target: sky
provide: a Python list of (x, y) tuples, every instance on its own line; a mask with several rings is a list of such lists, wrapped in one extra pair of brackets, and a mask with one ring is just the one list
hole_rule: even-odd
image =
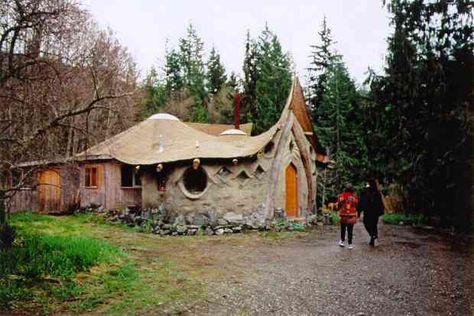
[(242, 0), (234, 1), (216, 0), (82, 0), (83, 7), (89, 10), (101, 27), (109, 27), (123, 45), (127, 46), (136, 63), (142, 78), (153, 65), (158, 69), (162, 68), (166, 44), (170, 48), (176, 46), (177, 40), (185, 35), (187, 24), (192, 23), (203, 40), (207, 54), (213, 45), (220, 54), (227, 71), (241, 74), (244, 51), (245, 36), (248, 30), (253, 38), (257, 38), (267, 22), (270, 29), (276, 33), (285, 51), (290, 53), (295, 64), (298, 76), (304, 81), (307, 74), (306, 69), (309, 65), (310, 45), (318, 43), (317, 32), (320, 30), (324, 15), (336, 41), (335, 48), (343, 57), (353, 79), (360, 83), (365, 79), (368, 66), (377, 71), (382, 71), (387, 44), (386, 39), (391, 31), (387, 11), (380, 0)]

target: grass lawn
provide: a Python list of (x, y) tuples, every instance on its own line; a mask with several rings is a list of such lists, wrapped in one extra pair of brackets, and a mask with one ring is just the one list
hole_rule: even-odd
[(21, 313), (60, 314), (69, 315), (84, 313), (92, 315), (178, 313), (206, 299), (208, 282), (215, 282), (229, 277), (238, 278), (239, 274), (248, 273), (248, 265), (245, 260), (232, 260), (233, 250), (237, 248), (253, 247), (258, 243), (276, 243), (305, 233), (272, 233), (236, 234), (223, 236), (165, 237), (142, 233), (124, 226), (105, 224), (100, 217), (88, 214), (56, 217), (26, 213), (12, 215), (10, 222), (17, 230), (17, 239), (13, 248), (0, 253), (0, 310)]

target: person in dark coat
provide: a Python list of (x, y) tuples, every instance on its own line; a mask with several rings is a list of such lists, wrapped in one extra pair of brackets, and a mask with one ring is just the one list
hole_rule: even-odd
[(370, 178), (365, 189), (360, 196), (360, 199), (358, 207), (358, 217), (362, 212), (364, 213), (363, 220), (364, 225), (370, 237), (369, 245), (375, 246), (375, 241), (378, 237), (378, 220), (380, 216), (384, 214), (384, 206), (381, 194), (377, 188), (377, 184), (375, 178)]

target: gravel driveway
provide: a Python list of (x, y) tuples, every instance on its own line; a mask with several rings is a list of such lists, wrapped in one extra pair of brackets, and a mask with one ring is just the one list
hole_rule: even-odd
[(190, 314), (235, 315), (265, 315), (269, 314), (286, 315), (474, 315), (474, 250), (468, 240), (457, 240), (449, 236), (442, 236), (408, 227), (380, 225), (380, 243), (374, 248), (367, 246), (368, 238), (362, 224), (358, 222), (354, 230), (354, 250), (337, 247), (338, 228), (325, 226), (313, 231), (307, 236), (269, 245), (257, 245), (236, 252), (226, 253), (229, 269), (234, 269), (232, 262), (243, 272), (227, 278), (222, 282), (209, 284), (210, 294), (206, 303), (191, 309)]

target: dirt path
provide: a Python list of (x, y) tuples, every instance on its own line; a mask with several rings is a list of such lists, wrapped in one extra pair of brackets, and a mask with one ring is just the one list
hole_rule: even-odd
[(474, 315), (474, 252), (467, 242), (420, 231), (408, 227), (380, 226), (380, 243), (374, 248), (367, 246), (367, 236), (361, 224), (357, 224), (355, 230), (355, 248), (351, 250), (336, 246), (338, 231), (333, 227), (324, 227), (312, 232), (307, 236), (279, 243), (256, 243), (246, 248), (228, 248), (225, 243), (208, 249), (220, 266), (228, 264), (225, 281), (208, 282), (210, 292), (207, 302), (189, 310), (189, 314), (236, 315), (264, 315), (268, 314), (289, 315)]

